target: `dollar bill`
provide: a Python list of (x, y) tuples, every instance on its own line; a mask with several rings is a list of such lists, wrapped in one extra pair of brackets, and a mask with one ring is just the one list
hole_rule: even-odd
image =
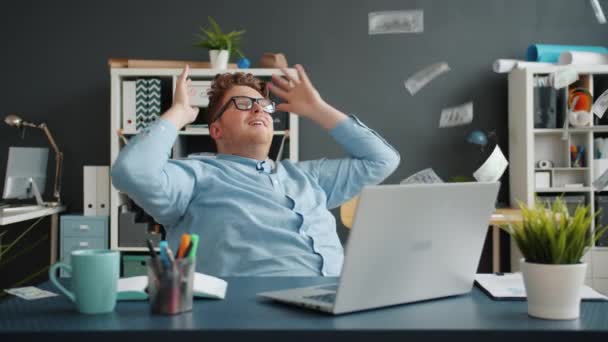
[(5, 292), (19, 297), (28, 300), (32, 300), (44, 298), (49, 297), (57, 296), (57, 294), (52, 292), (48, 291), (32, 286), (16, 288), (9, 289), (5, 289)]
[(594, 103), (592, 107), (592, 112), (600, 118), (602, 118), (608, 108), (608, 90), (607, 88)]
[(605, 24), (606, 23), (606, 19), (601, 6), (599, 2), (599, 0), (590, 0), (591, 7), (592, 7), (596, 17), (597, 21), (601, 24)]
[(574, 68), (561, 68), (553, 73), (550, 77), (551, 82), (555, 89), (560, 89), (566, 87), (575, 82), (579, 79), (578, 74)]
[(608, 169), (602, 173), (600, 177), (597, 178), (592, 184), (594, 188), (598, 191), (601, 191), (608, 186)]
[(443, 109), (441, 112), (441, 116), (439, 126), (440, 128), (459, 126), (468, 124), (472, 122), (473, 118), (473, 102), (469, 102), (462, 105), (454, 107)]
[(419, 33), (423, 32), (423, 10), (407, 10), (405, 11), (392, 11), (372, 12), (368, 14), (368, 35), (400, 33)]
[(416, 173), (401, 181), (400, 184), (424, 184), (439, 183), (443, 183), (443, 180), (436, 174), (432, 168), (427, 168)]
[(444, 73), (451, 70), (446, 62), (439, 62), (431, 65), (417, 72), (412, 76), (405, 81), (405, 88), (409, 91), (411, 95), (415, 95), (419, 90), (425, 86), (435, 78)]
[(476, 180), (480, 182), (495, 182), (499, 180), (502, 176), (508, 165), (508, 162), (498, 145), (497, 145), (492, 153), (480, 168), (475, 171), (473, 175)]

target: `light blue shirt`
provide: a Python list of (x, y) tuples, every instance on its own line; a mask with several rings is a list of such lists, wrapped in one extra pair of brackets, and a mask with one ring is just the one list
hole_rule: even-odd
[(329, 210), (338, 206), (359, 193), (365, 185), (378, 184), (391, 174), (399, 165), (400, 155), (385, 140), (351, 115), (328, 132), (351, 156), (341, 159), (325, 159), (297, 162), (283, 160), (275, 165), (271, 160), (261, 161), (233, 155), (219, 154), (214, 158), (169, 159), (172, 146), (178, 134), (176, 127), (166, 120), (161, 120), (132, 139), (121, 151), (112, 168), (112, 182), (116, 188), (126, 193), (140, 206), (166, 228), (169, 244), (175, 250), (183, 233), (197, 233), (200, 237), (197, 259), (197, 271), (216, 276), (340, 276), (343, 260), (343, 248), (337, 235), (335, 218)]

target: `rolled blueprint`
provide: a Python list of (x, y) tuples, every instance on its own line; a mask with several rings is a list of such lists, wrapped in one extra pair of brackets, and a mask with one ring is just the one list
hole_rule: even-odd
[(581, 51), (565, 51), (560, 54), (558, 61), (558, 64), (562, 65), (566, 65), (570, 64), (575, 65), (591, 65), (608, 64), (608, 54), (604, 53), (591, 52)]
[(540, 66), (549, 66), (553, 65), (552, 63), (528, 62), (520, 60), (510, 59), (497, 59), (493, 64), (493, 71), (497, 73), (508, 73), (515, 68), (522, 69), (529, 67)]
[(558, 62), (560, 54), (565, 51), (582, 51), (602, 53), (608, 53), (608, 49), (604, 47), (598, 46), (577, 46), (561, 45), (539, 44), (533, 44), (528, 47), (526, 55), (527, 55), (527, 60), (530, 61), (553, 63)]

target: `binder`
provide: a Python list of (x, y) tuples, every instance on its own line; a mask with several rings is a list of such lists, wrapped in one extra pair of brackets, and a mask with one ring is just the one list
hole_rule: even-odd
[(137, 133), (136, 122), (136, 104), (135, 100), (136, 88), (136, 81), (123, 81), (122, 104), (122, 129), (124, 134), (133, 134)]
[(83, 166), (83, 179), (84, 183), (83, 186), (84, 200), (83, 204), (84, 208), (84, 216), (96, 216), (97, 187), (96, 180), (96, 170), (94, 166)]
[(109, 216), (109, 199), (110, 185), (109, 166), (83, 166), (83, 172), (84, 212), (84, 216)]

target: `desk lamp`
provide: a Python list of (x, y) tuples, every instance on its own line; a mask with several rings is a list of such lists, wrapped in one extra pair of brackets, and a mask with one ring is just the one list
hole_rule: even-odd
[(56, 166), (55, 170), (54, 189), (53, 193), (54, 201), (50, 202), (45, 202), (45, 205), (52, 207), (56, 207), (61, 205), (60, 195), (63, 154), (58, 148), (46, 124), (42, 123), (37, 125), (26, 121), (14, 114), (10, 114), (5, 117), (5, 123), (10, 126), (18, 128), (23, 130), (27, 127), (37, 128), (43, 130), (47, 137), (51, 146), (55, 152)]

